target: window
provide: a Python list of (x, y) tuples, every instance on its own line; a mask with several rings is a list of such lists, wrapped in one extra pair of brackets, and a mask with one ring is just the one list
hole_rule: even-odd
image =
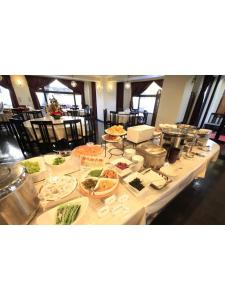
[(3, 102), (4, 107), (7, 108), (12, 108), (12, 103), (9, 90), (1, 86), (0, 87), (0, 102)]
[(81, 94), (74, 94), (73, 90), (69, 88), (57, 80), (55, 80), (47, 86), (45, 86), (43, 90), (39, 92), (36, 92), (39, 102), (41, 106), (46, 106), (46, 104), (49, 104), (50, 99), (54, 98), (57, 99), (60, 105), (65, 105), (69, 107), (73, 106), (71, 105), (76, 105), (80, 108), (82, 108)]
[(150, 85), (141, 95), (132, 97), (133, 105), (133, 109), (138, 109), (139, 111), (143, 111), (145, 110), (149, 112), (147, 113), (153, 113), (155, 105), (156, 97), (158, 91), (162, 89), (161, 88), (156, 82), (152, 82)]

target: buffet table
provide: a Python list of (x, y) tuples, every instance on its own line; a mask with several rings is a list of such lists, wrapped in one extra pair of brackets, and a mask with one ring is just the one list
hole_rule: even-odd
[[(209, 140), (207, 144), (211, 147), (209, 152), (204, 152), (196, 148), (194, 152), (199, 152), (205, 156), (203, 157), (195, 156), (189, 160), (182, 157), (175, 164), (171, 165), (177, 175), (166, 187), (161, 190), (155, 190), (154, 188), (150, 188), (143, 197), (137, 197), (126, 188), (125, 184), (121, 181), (115, 193), (117, 198), (123, 195), (127, 195), (127, 199), (124, 203), (127, 212), (114, 215), (110, 213), (103, 217), (99, 217), (99, 209), (105, 206), (104, 201), (99, 199), (89, 199), (89, 206), (84, 216), (79, 220), (78, 224), (145, 224), (147, 217), (153, 218), (164, 207), (193, 180), (198, 177), (204, 177), (208, 166), (211, 161), (216, 161), (219, 155), (220, 147), (213, 141)], [(62, 203), (81, 196), (77, 188), (74, 192), (60, 201)], [(42, 208), (39, 212), (39, 216), (43, 209), (48, 209), (56, 205), (52, 200), (47, 203), (43, 204)], [(76, 171), (70, 170), (70, 175), (74, 176), (79, 181), (82, 175), (82, 171)], [(40, 182), (35, 185), (38, 192), (44, 182)], [(108, 163), (116, 158), (108, 158)], [(116, 206), (121, 205), (117, 202), (111, 206)], [(36, 224), (36, 220), (35, 218), (31, 224)]]

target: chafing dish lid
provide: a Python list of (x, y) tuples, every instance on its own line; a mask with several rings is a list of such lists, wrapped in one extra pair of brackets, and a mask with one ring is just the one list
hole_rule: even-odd
[(12, 192), (23, 182), (26, 176), (27, 175), (24, 167), (18, 164), (11, 166), (6, 165), (2, 166), (0, 166), (0, 198), (1, 198)]
[(143, 143), (137, 146), (137, 148), (138, 148), (145, 151), (147, 153), (155, 155), (159, 155), (165, 153), (166, 151), (165, 149), (157, 145), (153, 144), (149, 142), (145, 142), (147, 143)]

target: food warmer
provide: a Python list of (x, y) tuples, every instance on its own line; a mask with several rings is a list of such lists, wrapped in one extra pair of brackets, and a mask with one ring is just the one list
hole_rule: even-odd
[(0, 224), (25, 224), (29, 223), (34, 216), (36, 212), (39, 207), (39, 199), (37, 196), (37, 192), (32, 181), (32, 179), (26, 171), (26, 169), (19, 164), (14, 165), (8, 165), (0, 166)]
[(150, 167), (154, 169), (159, 169), (164, 165), (167, 153), (165, 149), (159, 146), (154, 144), (151, 142), (146, 142), (137, 146), (136, 149), (137, 153), (143, 156), (144, 158), (144, 165), (146, 168)]
[(196, 134), (196, 130), (193, 126), (182, 124), (181, 124), (176, 127), (178, 128), (166, 128), (162, 130), (163, 135), (162, 144), (163, 148), (165, 148), (167, 152), (167, 157), (166, 157), (170, 163), (174, 163), (180, 156), (182, 151), (185, 144), (190, 143), (194, 145), (195, 144), (197, 135)]

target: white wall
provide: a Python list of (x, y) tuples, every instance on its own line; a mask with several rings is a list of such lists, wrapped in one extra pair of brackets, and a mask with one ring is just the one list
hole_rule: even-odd
[(91, 86), (91, 82), (84, 82), (84, 89), (85, 103), (90, 106), (92, 106), (92, 99)]
[(106, 107), (109, 113), (110, 110), (114, 111), (116, 110), (116, 82), (114, 81), (108, 81), (107, 78), (102, 78), (97, 84), (96, 92), (97, 96), (97, 115), (98, 119), (103, 121), (103, 111)]
[(97, 112), (97, 119), (102, 120), (103, 120), (103, 109), (105, 108), (104, 104), (103, 89), (103, 84), (102, 80), (98, 82), (97, 81), (96, 88), (96, 96)]
[(24, 75), (12, 75), (10, 76), (12, 83), (13, 87), (17, 97), (18, 101), (20, 105), (25, 105), (33, 107), (33, 104), (29, 89), (26, 79)]
[(183, 121), (186, 110), (186, 108), (187, 108), (191, 93), (193, 89), (194, 83), (194, 76), (189, 76), (189, 80), (188, 77), (184, 88), (183, 94), (180, 105), (179, 112), (177, 118), (177, 122), (181, 122)]
[(124, 88), (124, 110), (129, 108), (130, 107), (131, 93), (131, 88), (128, 89)]
[(165, 76), (163, 84), (161, 97), (156, 122), (156, 126), (161, 123), (172, 123), (181, 122), (183, 118), (188, 102), (193, 85), (193, 75), (169, 75)]

